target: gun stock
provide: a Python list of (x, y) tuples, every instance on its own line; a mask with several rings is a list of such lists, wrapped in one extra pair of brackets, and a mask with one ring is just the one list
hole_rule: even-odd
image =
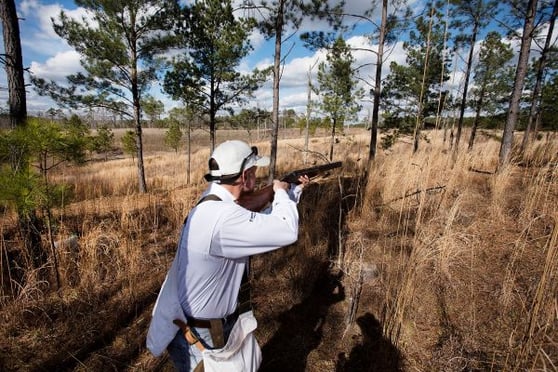
[(262, 211), (273, 199), (274, 194), (273, 185), (267, 185), (257, 190), (250, 192), (242, 193), (237, 201), (238, 204), (247, 209), (251, 211), (258, 212)]
[[(273, 199), (274, 196), (273, 185), (268, 185), (252, 192), (246, 193), (242, 193), (240, 197), (237, 201), (238, 204), (249, 210), (256, 212), (262, 211)], [(342, 166), (342, 162), (341, 161), (335, 162), (292, 171), (281, 178), (281, 181), (290, 183), (299, 184), (298, 177), (306, 175), (310, 178), (315, 177), (321, 173), (333, 169), (338, 168)]]

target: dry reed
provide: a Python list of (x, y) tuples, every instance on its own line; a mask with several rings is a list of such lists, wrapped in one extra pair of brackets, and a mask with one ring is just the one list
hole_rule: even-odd
[[(556, 223), (548, 219), (556, 213), (557, 200), (555, 144), (538, 144), (527, 156), (530, 167), (520, 168), (513, 166), (496, 173), (498, 146), (497, 141), (485, 140), (476, 144), (475, 151), (460, 150), (456, 157), (451, 157), (451, 149), (432, 133), (431, 141), (415, 154), (411, 154), (410, 143), (402, 141), (384, 157), (377, 161), (369, 180), (362, 212), (351, 224), (351, 236), (363, 236), (361, 231), (369, 231), (364, 256), (364, 262), (374, 262), (380, 269), (380, 275), (372, 289), (375, 300), (366, 299), (366, 292), (361, 295), (361, 306), (375, 313), (383, 322), (384, 334), (396, 345), (406, 351), (408, 368), (443, 370), (505, 368), (510, 358), (521, 368), (556, 364), (550, 356), (553, 350), (544, 339), (556, 340), (556, 319), (549, 319), (557, 297), (548, 295), (556, 285), (549, 273), (557, 273), (558, 265), (549, 249), (541, 246), (548, 236), (545, 232)], [(530, 319), (524, 340), (516, 334), (526, 327), (525, 319)], [(509, 339), (516, 340), (513, 352), (507, 349)], [(532, 301), (531, 310), (517, 311)], [(535, 300), (530, 300), (532, 291), (536, 288)], [(534, 279), (539, 283), (536, 287), (529, 285)], [(548, 324), (541, 332), (541, 324)], [(357, 254), (356, 262), (363, 261)]]
[[(496, 174), (498, 142), (481, 134), (472, 152), (461, 147), (455, 158), (441, 131), (428, 132), (429, 140), (413, 155), (411, 143), (405, 138), (388, 151), (378, 153), (363, 194), (358, 189), (369, 138), (366, 131), (347, 130), (336, 146), (333, 160), (344, 160), (344, 166), (333, 179), (311, 183), (300, 204), (301, 226), (298, 244), (252, 260), (256, 279), (255, 299), (264, 320), (257, 337), (262, 343), (271, 342), (281, 326), (276, 318), (295, 309), (315, 310), (308, 301), (324, 266), (342, 272), (345, 301), (332, 303), (329, 311), (342, 313), (331, 321), (342, 324), (341, 333), (334, 323), (325, 329), (321, 344), (309, 355), (308, 371), (334, 363), (339, 352), (350, 353), (367, 330), (362, 327), (362, 317), (373, 314), (388, 345), (403, 354), (405, 370), (454, 370), (555, 369), (558, 337), (557, 258), (556, 226), (558, 198), (557, 140), (535, 144), (518, 164)], [(53, 307), (82, 313), (108, 305), (112, 310), (122, 307), (126, 313), (116, 318), (126, 324), (138, 303), (141, 314), (151, 304), (172, 258), (180, 225), (204, 186), (203, 178), (209, 152), (206, 139), (200, 137), (192, 152), (191, 185), (186, 184), (186, 156), (183, 150), (177, 155), (161, 148), (161, 131), (148, 130), (145, 163), (149, 194), (137, 195), (136, 165), (130, 158), (91, 162), (80, 168), (60, 168), (55, 178), (73, 185), (73, 201), (56, 211), (59, 266), (63, 285), (56, 298), (49, 295), (48, 281), (29, 270), (22, 281), (3, 275), (3, 289), (9, 281), (12, 290), (2, 292), (0, 315), (6, 324), (3, 335), (19, 332), (18, 345), (6, 347), (20, 364), (44, 337), (26, 314), (43, 314), (38, 319), (55, 318)], [(278, 176), (306, 164), (323, 163), (329, 154), (329, 137), (318, 137), (310, 139), (308, 153), (304, 154), (304, 139), (294, 138), (279, 141)], [(110, 353), (127, 355), (134, 352), (123, 350), (128, 339), (105, 328), (98, 333), (113, 340)], [(100, 358), (73, 356), (76, 369), (104, 365)], [(269, 154), (269, 143), (258, 141), (258, 133), (242, 133), (239, 137), (259, 146), (261, 154)], [(0, 267), (5, 272), (12, 243), (2, 238)], [(156, 363), (142, 352), (134, 364), (139, 369)], [(145, 318), (129, 326), (140, 334), (145, 328)], [(61, 325), (58, 334), (63, 335), (70, 322)], [(258, 172), (261, 182), (266, 183), (264, 171)], [(12, 362), (12, 368), (27, 366)], [(221, 140), (232, 136), (223, 133)]]

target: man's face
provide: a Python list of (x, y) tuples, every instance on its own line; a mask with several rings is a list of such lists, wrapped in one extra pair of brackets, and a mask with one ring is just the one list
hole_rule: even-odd
[(257, 168), (258, 167), (254, 166), (244, 171), (243, 176), (243, 191), (253, 191), (255, 187), (256, 183), (256, 172)]

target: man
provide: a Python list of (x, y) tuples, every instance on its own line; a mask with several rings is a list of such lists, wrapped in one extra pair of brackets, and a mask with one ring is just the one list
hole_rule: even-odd
[(202, 350), (223, 347), (240, 315), (250, 308), (240, 308), (239, 292), (242, 284), (246, 282), (246, 273), (249, 256), (270, 251), (293, 243), (297, 240), (299, 216), (296, 205), (304, 185), (308, 183), (308, 177), (300, 177), (301, 184), (295, 187), (277, 180), (273, 181), (274, 198), (270, 210), (265, 213), (249, 211), (235, 202), (243, 192), (254, 191), (257, 167), (269, 165), (269, 158), (257, 156), (257, 148), (248, 146), (244, 141), (225, 141), (215, 149), (209, 160), (209, 172), (205, 177), (210, 183), (199, 202), (190, 212), (182, 229), (175, 258), (159, 294), (147, 338), (147, 347), (156, 356), (162, 355), (166, 347), (174, 364), (179, 371), (192, 371), (202, 360)]

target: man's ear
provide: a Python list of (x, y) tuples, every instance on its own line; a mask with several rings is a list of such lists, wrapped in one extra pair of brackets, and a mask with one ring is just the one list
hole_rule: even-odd
[(245, 175), (246, 170), (244, 170), (240, 175), (235, 182), (235, 184), (244, 185), (247, 177)]

